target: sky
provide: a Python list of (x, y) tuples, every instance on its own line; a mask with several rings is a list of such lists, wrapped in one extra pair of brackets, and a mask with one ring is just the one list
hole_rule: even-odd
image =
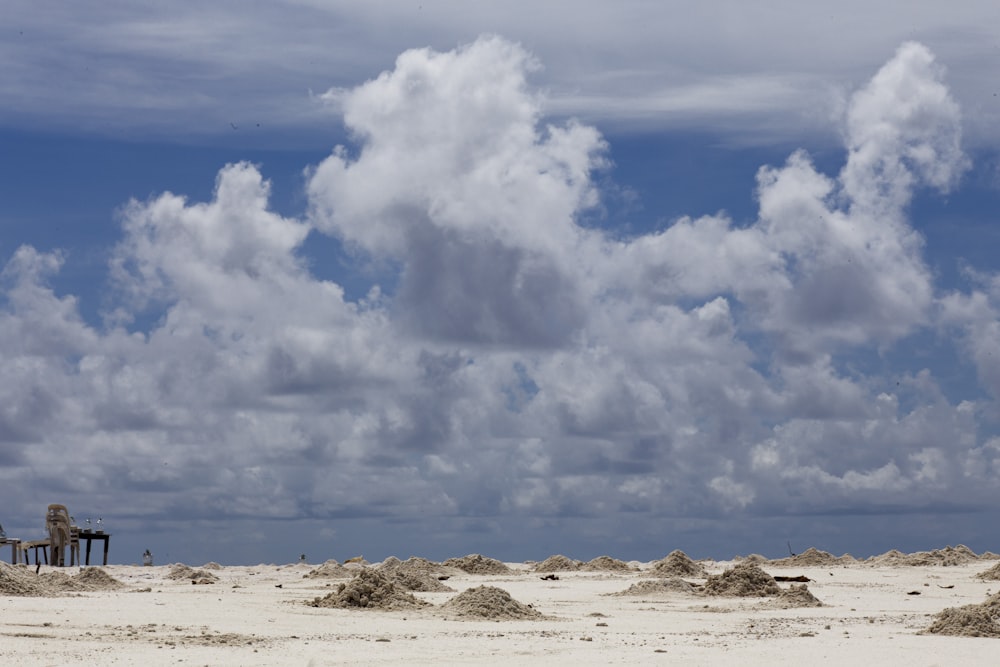
[(101, 518), (111, 537), (110, 562), (138, 563), (145, 548), (160, 562), (243, 564), (417, 555), (438, 560), (477, 552), (509, 561), (553, 555), (653, 560), (679, 548), (693, 557), (781, 556), (810, 547), (860, 556), (961, 544), (1000, 552), (1000, 253), (1000, 7), (994, 2), (697, 2), (219, 1), (69, 3), (7, 0), (0, 37), (0, 521), (10, 537), (41, 539), (47, 503), (65, 503), (79, 524)]

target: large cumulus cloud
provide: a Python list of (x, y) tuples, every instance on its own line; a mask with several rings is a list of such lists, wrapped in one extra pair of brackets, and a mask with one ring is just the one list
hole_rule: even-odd
[[(102, 330), (82, 321), (72, 296), (57, 296), (47, 283), (62, 257), (22, 247), (6, 263), (0, 329), (5, 384), (0, 391), (0, 474), (17, 508), (28, 513), (39, 485), (139, 521), (180, 515), (207, 521), (272, 517), (290, 522), (366, 516), (416, 525), (479, 518), (594, 517), (594, 535), (615, 535), (618, 516), (722, 517), (734, 512), (760, 516), (925, 504), (951, 497), (976, 507), (993, 491), (998, 447), (983, 419), (988, 400), (952, 400), (928, 370), (898, 372), (892, 385), (877, 368), (858, 366), (859, 353), (889, 349), (921, 331), (954, 330), (984, 389), (998, 395), (996, 278), (969, 294), (938, 295), (906, 211), (918, 187), (952, 188), (968, 165), (961, 152), (959, 112), (928, 49), (908, 43), (846, 105), (844, 167), (837, 175), (822, 174), (802, 150), (758, 173), (759, 216), (743, 227), (721, 216), (677, 220), (663, 231), (622, 239), (580, 221), (600, 200), (593, 173), (608, 168), (607, 147), (596, 129), (576, 122), (544, 123), (544, 99), (527, 83), (536, 63), (523, 48), (496, 36), (444, 53), (422, 48), (401, 54), (393, 69), (355, 88), (330, 91), (356, 144), (339, 148), (309, 171), (307, 217), (288, 219), (268, 209), (269, 186), (256, 165), (234, 163), (220, 170), (213, 200), (196, 204), (170, 192), (125, 206), (111, 266), (114, 304)], [(364, 299), (348, 300), (340, 286), (311, 274), (306, 240), (311, 232), (333, 236), (377, 277)]]
[(565, 342), (583, 323), (586, 307), (578, 288), (580, 267), (566, 254), (580, 235), (573, 216), (596, 200), (589, 173), (599, 163), (602, 144), (594, 129), (576, 124), (540, 128), (541, 102), (527, 89), (526, 76), (532, 63), (525, 50), (494, 36), (445, 54), (420, 49), (400, 55), (395, 69), (354, 90), (338, 94), (348, 129), (361, 141), (360, 154), (353, 160), (342, 147), (317, 167), (309, 183), (314, 225), (382, 261), (399, 262), (401, 275), (395, 307), (414, 330), (432, 337), (474, 343), (549, 345)]

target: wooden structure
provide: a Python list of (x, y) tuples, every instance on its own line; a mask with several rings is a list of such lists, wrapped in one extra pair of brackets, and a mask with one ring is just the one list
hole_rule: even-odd
[(0, 546), (11, 546), (11, 563), (15, 565), (22, 561), (26, 564), (30, 564), (29, 552), (33, 550), (35, 565), (39, 565), (42, 559), (47, 564), (61, 567), (66, 565), (66, 552), (69, 552), (69, 566), (82, 565), (80, 553), (80, 540), (86, 541), (86, 557), (85, 564), (89, 566), (92, 543), (95, 540), (103, 542), (103, 565), (107, 565), (110, 535), (102, 530), (82, 530), (77, 526), (72, 524), (67, 508), (59, 504), (50, 504), (46, 512), (46, 529), (50, 536), (46, 539), (27, 541), (6, 537), (0, 538)]
[(11, 546), (11, 563), (15, 565), (19, 562), (20, 548), (21, 541), (19, 539), (6, 537), (4, 538), (0, 538), (0, 546)]

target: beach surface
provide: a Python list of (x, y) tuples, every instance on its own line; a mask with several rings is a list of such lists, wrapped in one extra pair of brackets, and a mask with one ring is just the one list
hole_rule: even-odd
[(7, 665), (424, 665), (461, 664), (828, 665), (993, 665), (1000, 643), (996, 637), (980, 636), (1000, 631), (991, 597), (1000, 587), (991, 573), (999, 562), (994, 555), (950, 549), (913, 555), (891, 553), (862, 561), (811, 550), (800, 557), (773, 561), (752, 557), (728, 561), (692, 561), (678, 551), (658, 561), (640, 563), (604, 558), (584, 563), (557, 556), (542, 562), (503, 563), (472, 555), (440, 564), (414, 558), (404, 561), (240, 566), (182, 565), (69, 568), (0, 565), (0, 661)]

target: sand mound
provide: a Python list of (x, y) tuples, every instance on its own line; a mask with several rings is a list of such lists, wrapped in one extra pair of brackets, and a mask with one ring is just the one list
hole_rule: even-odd
[(316, 598), (307, 604), (314, 607), (337, 608), (377, 609), (381, 610), (410, 609), (426, 606), (430, 603), (422, 601), (403, 590), (382, 572), (372, 568), (362, 569), (351, 581), (339, 585), (337, 590), (321, 598)]
[(682, 551), (678, 550), (674, 550), (663, 559), (655, 563), (652, 570), (652, 575), (660, 577), (704, 577), (708, 574), (701, 565), (695, 562)]
[(921, 633), (937, 634), (953, 636), (978, 637), (1000, 637), (1000, 592), (987, 599), (984, 603), (945, 609), (936, 615), (933, 623)]
[(456, 590), (448, 586), (433, 576), (425, 574), (413, 573), (400, 571), (389, 574), (393, 581), (395, 583), (404, 590), (422, 592), (452, 592)]
[(464, 571), (470, 574), (508, 574), (512, 572), (505, 564), (497, 560), (477, 554), (471, 554), (461, 558), (452, 558), (444, 561), (443, 565), (449, 567), (454, 567)]
[(600, 571), (623, 572), (627, 572), (633, 569), (628, 563), (608, 556), (600, 556), (582, 565), (580, 569), (587, 571)]
[(925, 565), (956, 566), (978, 561), (979, 557), (970, 549), (966, 546), (961, 544), (954, 547), (948, 546), (943, 549), (935, 550), (927, 552), (919, 552), (910, 555), (914, 565)]
[(201, 569), (195, 569), (183, 564), (174, 564), (166, 576), (166, 578), (173, 580), (182, 580), (187, 579), (199, 584), (208, 584), (218, 582), (218, 577), (207, 570)]
[(412, 557), (406, 561), (402, 561), (394, 557), (390, 557), (374, 568), (383, 573), (404, 590), (426, 592), (450, 592), (456, 590), (440, 582), (438, 577), (446, 571), (444, 567), (422, 558)]
[(789, 589), (782, 590), (776, 599), (766, 602), (767, 607), (783, 609), (813, 607), (820, 607), (824, 606), (822, 602), (812, 595), (805, 584), (792, 584)]
[(880, 555), (870, 557), (864, 562), (876, 565), (885, 566), (908, 565), (907, 561), (909, 556), (895, 549), (892, 549)]
[(535, 572), (575, 571), (580, 569), (582, 563), (562, 555), (552, 555), (540, 563), (535, 566)]
[(454, 613), (457, 617), (478, 620), (484, 619), (495, 620), (515, 620), (538, 619), (543, 618), (542, 614), (531, 607), (512, 599), (508, 592), (500, 588), (489, 586), (481, 586), (467, 590), (452, 598), (441, 607), (446, 610)]
[(811, 547), (804, 552), (790, 557), (768, 561), (769, 565), (778, 566), (829, 566), (845, 564), (856, 560), (848, 554), (837, 558), (833, 554)]
[(100, 591), (105, 590), (115, 590), (125, 587), (124, 583), (107, 574), (104, 570), (98, 567), (88, 567), (77, 575), (71, 578), (78, 590)]
[(354, 575), (348, 569), (341, 565), (335, 559), (331, 559), (326, 561), (303, 576), (305, 578), (348, 578)]
[(178, 580), (190, 578), (190, 575), (196, 570), (186, 565), (178, 563), (172, 565), (168, 573), (165, 575), (167, 579)]
[(678, 577), (640, 581), (623, 591), (608, 594), (614, 596), (649, 596), (673, 594), (695, 594), (699, 592), (701, 587), (686, 581)]
[(450, 574), (450, 568), (447, 568), (442, 565), (423, 558), (415, 557), (411, 557), (405, 561), (401, 561), (397, 558), (393, 557), (389, 557), (382, 563), (375, 567), (383, 571), (396, 571), (411, 574), (429, 575), (434, 576)]
[(26, 568), (10, 565), (5, 562), (0, 562), (0, 595), (7, 596), (38, 596), (43, 594), (40, 590), (35, 577), (26, 570)]
[(59, 592), (67, 592), (73, 590), (74, 586), (71, 576), (65, 572), (60, 570), (57, 570), (43, 573), (34, 577), (34, 582), (44, 594), (55, 594)]
[(100, 568), (95, 567), (85, 569), (76, 576), (70, 576), (61, 571), (52, 571), (39, 575), (21, 566), (13, 566), (0, 562), (0, 595), (9, 596), (53, 597), (66, 593), (122, 589), (125, 584), (109, 575)]
[(979, 573), (975, 575), (977, 578), (985, 580), (1000, 580), (1000, 563), (997, 564), (985, 571)]
[(756, 564), (748, 563), (741, 563), (730, 569), (726, 570), (722, 574), (709, 576), (706, 582), (704, 590), (709, 595), (733, 597), (758, 597), (777, 596), (781, 594), (781, 590), (772, 576), (760, 569)]
[(223, 566), (216, 562), (212, 561), (203, 565), (201, 569), (208, 570), (219, 570), (223, 569)]
[(942, 549), (905, 554), (896, 550), (891, 550), (883, 554), (869, 558), (865, 562), (870, 564), (882, 566), (956, 566), (978, 561), (979, 557), (970, 549), (964, 545), (959, 545), (955, 547), (948, 546)]
[(733, 560), (745, 563), (762, 564), (769, 561), (763, 555), (754, 553), (744, 557), (742, 556), (736, 556)]

